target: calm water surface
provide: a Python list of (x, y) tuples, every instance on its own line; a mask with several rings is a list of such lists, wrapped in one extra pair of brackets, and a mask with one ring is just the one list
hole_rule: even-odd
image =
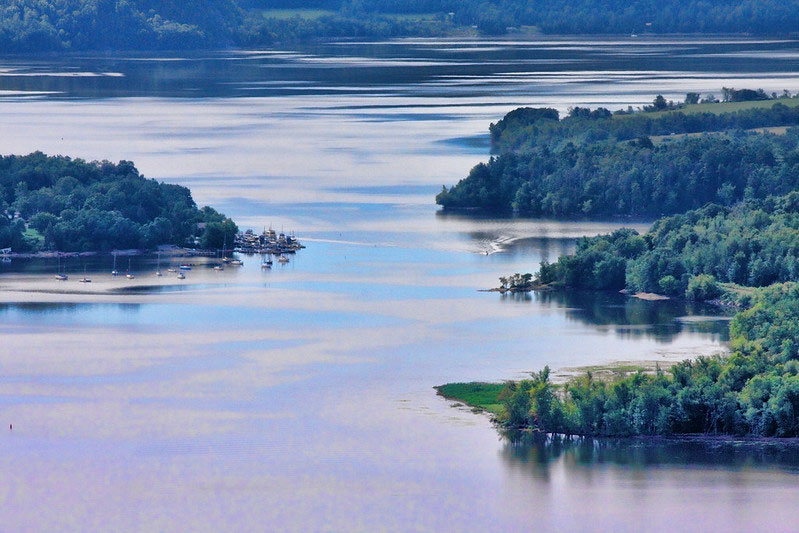
[(487, 125), (517, 105), (604, 105), (614, 109), (649, 102), (657, 92), (675, 100), (688, 91), (719, 92), (721, 86), (799, 89), (799, 42), (743, 40), (551, 40), (538, 43), (482, 40), (406, 40), (377, 43), (330, 43), (294, 49), (219, 52), (195, 56), (77, 56), (42, 59), (11, 57), (0, 60), (0, 133), (3, 154), (42, 151), (92, 159), (132, 159), (145, 175), (190, 186), (198, 203), (217, 206), (245, 227), (294, 230), (308, 246), (284, 266), (264, 272), (255, 257), (219, 273), (200, 261), (184, 280), (152, 277), (155, 258), (132, 259), (135, 282), (110, 278), (111, 257), (65, 263), (76, 280), (86, 267), (92, 286), (51, 281), (54, 262), (0, 263), (0, 423), (15, 425), (0, 441), (0, 523), (8, 530), (370, 530), (580, 529), (789, 530), (799, 481), (793, 449), (766, 450), (748, 445), (707, 446), (691, 442), (531, 442), (499, 435), (486, 419), (435, 396), (432, 386), (450, 381), (518, 378), (547, 364), (563, 374), (576, 367), (618, 361), (667, 361), (724, 351), (727, 320), (710, 308), (630, 300), (620, 295), (538, 294), (516, 299), (476, 291), (509, 272), (534, 270), (538, 262), (572, 250), (576, 238), (630, 224), (644, 232), (647, 222), (500, 219), (440, 214), (431, 201), (442, 184), (452, 184), (488, 155)]

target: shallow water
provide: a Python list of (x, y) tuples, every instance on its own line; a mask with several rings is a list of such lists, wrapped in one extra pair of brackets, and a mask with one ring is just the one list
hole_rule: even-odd
[[(499, 436), (487, 419), (435, 396), (432, 386), (450, 381), (515, 379), (549, 364), (555, 371), (616, 361), (667, 361), (724, 351), (727, 320), (712, 309), (669, 302), (644, 302), (610, 294), (534, 294), (519, 299), (478, 292), (508, 273), (534, 270), (538, 262), (573, 250), (575, 239), (629, 224), (644, 232), (647, 221), (555, 221), (440, 214), (431, 200), (442, 184), (452, 184), (487, 157), (486, 126), (517, 105), (606, 105), (614, 109), (649, 102), (658, 91), (673, 99), (689, 91), (734, 87), (799, 88), (798, 42), (741, 40), (556, 40), (540, 42), (429, 40), (322, 44), (295, 50), (232, 51), (194, 56), (75, 56), (46, 59), (6, 58), (0, 64), (0, 134), (6, 154), (37, 150), (80, 157), (133, 160), (147, 176), (188, 185), (199, 203), (214, 205), (246, 227), (292, 230), (307, 246), (286, 265), (263, 271), (256, 256), (218, 273), (200, 259), (184, 280), (154, 277), (155, 257), (131, 258), (135, 281), (110, 277), (111, 256), (63, 261), (71, 280), (57, 283), (53, 260), (0, 262), (0, 424), (15, 425), (0, 441), (0, 523), (11, 530), (312, 529), (356, 530), (591, 529), (789, 529), (789, 508), (797, 494), (794, 464), (766, 453), (753, 460), (678, 443), (651, 453), (611, 444), (599, 459), (585, 459), (585, 446), (555, 453)], [(85, 268), (93, 283), (79, 284)]]

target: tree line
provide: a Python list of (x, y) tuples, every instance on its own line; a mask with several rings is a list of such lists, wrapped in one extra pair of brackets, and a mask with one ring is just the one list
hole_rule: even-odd
[[(198, 0), (191, 2), (176, 0), (8, 0), (0, 9), (0, 46), (4, 51), (27, 52), (111, 49), (184, 49), (250, 45), (331, 37), (386, 37), (404, 35), (443, 35), (471, 27), (485, 34), (504, 34), (522, 25), (535, 27), (544, 33), (563, 34), (628, 34), (638, 32), (669, 33), (729, 33), (784, 34), (795, 32), (799, 26), (799, 1), (778, 2), (774, 0), (639, 0), (623, 2), (616, 0), (546, 0), (532, 4), (524, 0), (321, 0)], [(287, 19), (263, 14), (263, 10), (272, 8), (321, 8), (330, 10), (329, 14), (316, 17), (295, 16)], [(426, 14), (424, 23), (407, 14)]]
[(197, 238), (204, 248), (220, 248), (225, 237), (230, 243), (238, 229), (234, 222), (210, 207), (198, 208), (186, 187), (159, 182), (143, 177), (131, 162), (92, 162), (60, 156), (51, 157), (38, 152), (25, 156), (0, 156), (0, 247), (9, 247), (18, 252), (45, 249), (64, 251), (94, 251), (118, 248), (153, 248), (161, 244), (192, 245)]
[[(605, 108), (590, 109), (578, 107), (570, 108), (568, 115), (561, 120), (558, 111), (550, 108), (521, 108), (511, 111), (499, 121), (489, 126), (493, 153), (524, 152), (540, 146), (560, 147), (566, 142), (581, 144), (627, 141), (650, 136), (662, 136), (760, 128), (799, 125), (799, 107), (797, 96), (786, 90), (771, 102), (765, 102), (758, 107), (730, 112), (698, 112), (667, 102), (665, 110), (673, 106), (674, 112), (662, 113), (625, 111), (621, 110), (613, 114)], [(649, 111), (658, 111), (662, 109), (654, 108)]]
[(658, 220), (646, 234), (642, 235), (631, 229), (620, 229), (610, 234), (579, 239), (575, 254), (561, 256), (556, 263), (543, 262), (535, 278), (538, 283), (567, 288), (598, 290), (622, 290), (657, 293), (697, 300), (713, 299), (721, 294), (717, 281), (752, 287), (763, 287), (782, 282), (799, 281), (799, 192), (795, 191), (785, 196), (743, 202), (731, 208), (712, 204), (696, 210)]

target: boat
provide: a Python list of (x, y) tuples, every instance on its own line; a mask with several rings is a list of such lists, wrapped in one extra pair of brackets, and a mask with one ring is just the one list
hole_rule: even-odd
[(116, 268), (116, 259), (117, 255), (115, 252), (113, 255), (113, 265), (111, 275), (113, 276), (117, 276), (120, 274), (119, 273)]
[(221, 251), (222, 259), (221, 259), (223, 264), (231, 263), (231, 259), (226, 256), (227, 251), (226, 238), (226, 234), (225, 232), (224, 239), (223, 248)]
[(273, 262), (271, 259), (268, 259), (261, 262), (261, 268), (270, 269), (272, 268)]
[(224, 267), (220, 265), (216, 265), (212, 268), (216, 271), (220, 271), (224, 270)]
[(179, 267), (180, 270), (191, 270), (192, 268), (192, 266), (188, 264), (181, 264)]
[(160, 269), (160, 251), (157, 256), (157, 271), (156, 269), (155, 276), (157, 277), (161, 277), (162, 275), (162, 273)]
[(289, 262), (289, 258), (282, 254), (281, 254), (278, 260), (280, 263), (284, 264)]
[(79, 282), (84, 283), (91, 283), (92, 280), (86, 276), (86, 266), (84, 266), (84, 275), (79, 281)]
[(135, 277), (131, 272), (130, 270), (131, 266), (131, 260), (129, 257), (129, 265), (128, 270), (126, 276), (127, 279), (131, 280), (135, 278)]
[(186, 278), (185, 274), (183, 272), (179, 272), (177, 275), (177, 279), (181, 279), (181, 280)]
[(236, 266), (242, 266), (244, 262), (238, 259), (231, 259), (230, 262), (231, 265)]

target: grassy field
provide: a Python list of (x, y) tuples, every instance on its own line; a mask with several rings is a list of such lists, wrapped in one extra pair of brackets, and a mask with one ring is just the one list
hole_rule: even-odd
[[(769, 108), (778, 103), (782, 104), (789, 107), (795, 107), (799, 106), (799, 98), (783, 98), (776, 100), (768, 100), (741, 102), (725, 102), (709, 104), (701, 104), (689, 105), (675, 111), (668, 111), (652, 112), (646, 113), (646, 117), (657, 118), (663, 116), (669, 113), (675, 113), (677, 112), (687, 114), (711, 113), (716, 114), (728, 113), (757, 108)], [(614, 118), (623, 119), (637, 115), (614, 115)]]
[[(299, 8), (297, 9), (254, 9), (250, 11), (254, 14), (259, 14), (264, 18), (273, 18), (283, 20), (291, 19), (297, 17), (312, 20), (327, 16), (334, 15), (338, 13), (337, 11), (321, 9), (305, 9)], [(398, 20), (399, 21), (413, 21), (417, 22), (433, 20), (437, 17), (436, 13), (397, 14), (384, 13), (381, 16)]]
[(504, 411), (504, 407), (499, 403), (498, 397), (505, 384), (500, 383), (468, 382), (470, 383), (452, 383), (435, 387), (439, 395), (451, 400), (460, 402), (474, 408), (487, 411), (495, 415), (499, 415)]
[(400, 14), (396, 14), (386, 13), (381, 15), (403, 21), (427, 21), (437, 19), (435, 18), (439, 15), (435, 13), (422, 13)]
[(337, 12), (331, 10), (317, 9), (257, 9), (251, 11), (254, 13), (260, 13), (264, 18), (287, 19), (298, 17), (312, 20), (326, 16), (333, 15)]
[[(722, 130), (724, 131), (704, 132), (690, 133), (656, 136), (650, 136), (650, 138), (655, 145), (659, 144), (665, 141), (675, 140), (686, 137), (699, 136), (709, 133), (724, 133), (728, 130)], [(773, 127), (766, 127), (750, 129), (745, 131), (761, 133), (770, 133), (778, 135), (783, 135), (787, 132), (788, 128), (787, 126), (775, 126)]]

